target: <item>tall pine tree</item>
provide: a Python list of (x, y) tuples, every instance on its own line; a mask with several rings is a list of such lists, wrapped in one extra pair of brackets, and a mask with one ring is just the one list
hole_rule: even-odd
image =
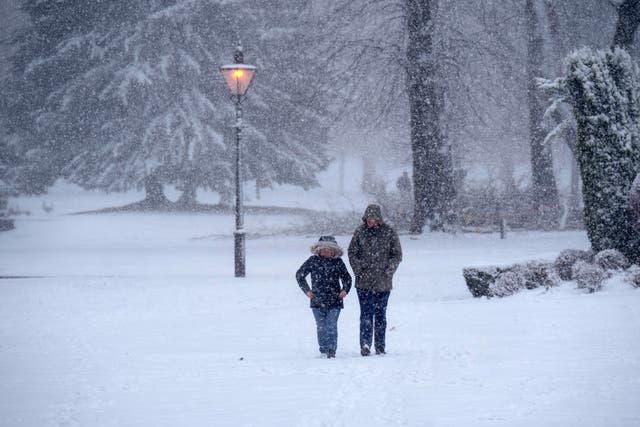
[[(218, 72), (218, 66), (229, 61), (237, 40), (242, 38), (249, 47), (247, 56), (262, 70), (250, 93), (244, 121), (245, 177), (258, 180), (264, 187), (273, 183), (288, 183), (308, 187), (316, 184), (315, 173), (328, 164), (323, 149), (327, 137), (320, 121), (323, 109), (321, 102), (305, 106), (308, 83), (313, 77), (308, 71), (314, 64), (294, 51), (296, 38), (301, 32), (294, 21), (281, 19), (289, 24), (280, 34), (266, 32), (277, 17), (260, 3), (146, 1), (130, 2), (100, 2), (102, 10), (94, 10), (80, 2), (32, 1), (38, 12), (48, 13), (46, 21), (59, 21), (65, 15), (90, 9), (89, 18), (64, 26), (67, 30), (52, 39), (47, 33), (60, 25), (33, 26), (20, 37), (23, 43), (37, 47), (19, 50), (12, 80), (26, 83), (14, 93), (24, 99), (15, 110), (13, 134), (26, 140), (46, 163), (30, 162), (33, 171), (49, 170), (43, 182), (43, 188), (60, 175), (85, 187), (113, 191), (146, 187), (154, 203), (162, 202), (161, 185), (174, 184), (184, 191), (183, 202), (193, 203), (197, 187), (224, 193), (232, 186), (232, 158), (228, 133), (233, 115), (233, 104)], [(289, 6), (278, 9), (278, 13), (295, 16), (294, 10)], [(56, 76), (53, 83), (31, 85), (48, 76)], [(35, 10), (28, 9), (34, 22), (42, 22)], [(28, 40), (47, 40), (46, 47)], [(265, 16), (272, 21), (261, 23), (260, 18)]]

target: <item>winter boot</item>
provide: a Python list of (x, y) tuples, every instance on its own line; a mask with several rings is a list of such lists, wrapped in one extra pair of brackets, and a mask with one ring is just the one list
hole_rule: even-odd
[(370, 354), (370, 347), (366, 344), (362, 346), (361, 351), (361, 355), (364, 356), (369, 356)]

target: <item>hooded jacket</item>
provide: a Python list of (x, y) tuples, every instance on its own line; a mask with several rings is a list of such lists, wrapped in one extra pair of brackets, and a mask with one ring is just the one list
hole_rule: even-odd
[[(332, 236), (322, 236), (319, 241), (311, 247), (311, 252), (315, 254), (307, 259), (298, 270), (296, 273), (296, 279), (301, 290), (305, 293), (312, 289), (313, 295), (310, 302), (310, 308), (332, 309), (337, 308), (342, 309), (344, 305), (342, 299), (338, 296), (342, 290), (349, 292), (352, 284), (352, 279), (341, 257), (342, 251)], [(319, 255), (320, 250), (326, 248), (332, 250), (333, 256), (326, 258)], [(307, 274), (311, 276), (311, 288), (306, 279)]]
[[(392, 278), (402, 259), (402, 251), (398, 234), (383, 221), (380, 206), (376, 205), (369, 205), (366, 209), (362, 219), (363, 223), (355, 231), (348, 249), (348, 256), (350, 264), (355, 275), (355, 284), (356, 288), (371, 290), (377, 292), (391, 291), (392, 287)], [(367, 218), (375, 219), (379, 224), (375, 227), (368, 227)]]

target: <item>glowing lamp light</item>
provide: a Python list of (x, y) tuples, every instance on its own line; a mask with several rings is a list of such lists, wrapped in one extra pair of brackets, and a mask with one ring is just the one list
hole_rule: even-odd
[(220, 70), (228, 87), (231, 94), (237, 96), (243, 96), (247, 91), (251, 83), (256, 72), (256, 67), (252, 65), (235, 63), (237, 64), (224, 65), (220, 67)]

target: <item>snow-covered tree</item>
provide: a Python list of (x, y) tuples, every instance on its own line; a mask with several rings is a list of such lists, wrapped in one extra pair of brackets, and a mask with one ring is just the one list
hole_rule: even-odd
[[(229, 132), (233, 114), (233, 104), (218, 72), (220, 64), (231, 62), (231, 52), (240, 38), (248, 45), (247, 55), (261, 70), (249, 95), (250, 106), (244, 116), (243, 143), (246, 179), (255, 179), (263, 186), (279, 183), (291, 183), (307, 188), (317, 183), (314, 175), (328, 163), (323, 148), (326, 141), (325, 130), (320, 121), (323, 109), (322, 98), (307, 104), (313, 77), (309, 72), (315, 65), (298, 45), (301, 31), (298, 21), (291, 19), (305, 2), (290, 3), (274, 9), (257, 1), (245, 3), (150, 0), (144, 2), (112, 1), (94, 10), (83, 2), (32, 1), (34, 5), (54, 9), (65, 3), (67, 15), (91, 9), (91, 18), (76, 25), (40, 50), (20, 50), (21, 68), (16, 68), (15, 80), (37, 81), (40, 76), (62, 76), (56, 84), (37, 86), (37, 101), (25, 102), (18, 118), (32, 120), (16, 129), (35, 129), (32, 146), (48, 158), (57, 157), (50, 177), (63, 176), (84, 187), (115, 191), (146, 187), (151, 204), (163, 202), (162, 185), (172, 183), (183, 191), (182, 203), (195, 203), (196, 188), (205, 188), (225, 194), (231, 186), (233, 161)], [(37, 26), (31, 26), (24, 37), (34, 37)], [(64, 16), (62, 8), (56, 18)]]
[[(233, 35), (219, 30), (230, 24), (232, 8), (214, 2), (198, 3), (199, 9), (193, 9), (196, 3), (185, 2), (149, 10), (134, 24), (116, 33), (105, 33), (106, 47), (98, 53), (102, 59), (86, 73), (69, 84), (54, 97), (48, 122), (54, 125), (68, 121), (90, 132), (85, 137), (87, 144), (74, 156), (65, 172), (70, 180), (86, 187), (115, 191), (145, 187), (152, 202), (159, 202), (158, 183), (173, 183), (185, 192), (184, 204), (195, 203), (195, 190), (198, 186), (221, 192), (232, 180), (231, 159), (223, 134), (232, 106), (226, 98), (225, 88), (219, 84), (217, 72), (224, 48), (233, 46)], [(74, 44), (90, 48), (91, 40), (83, 37), (78, 41), (70, 39), (65, 44), (71, 51)], [(83, 122), (70, 120), (86, 110), (96, 115)]]
[(246, 110), (245, 116), (254, 129), (246, 142), (248, 178), (255, 180), (258, 187), (268, 187), (274, 184), (294, 184), (307, 189), (317, 184), (316, 173), (327, 166), (328, 160), (326, 153), (328, 104), (331, 98), (320, 89), (323, 79), (323, 74), (327, 73), (325, 59), (316, 56), (311, 48), (317, 41), (308, 18), (308, 10), (311, 6), (311, 0), (282, 0), (276, 1), (252, 0), (248, 6), (254, 21), (243, 25), (244, 33), (255, 32), (252, 42), (255, 46), (252, 51), (259, 69), (254, 86), (251, 90), (250, 106)]
[(618, 18), (615, 32), (612, 44), (613, 47), (629, 48), (633, 43), (638, 26), (640, 23), (640, 0), (615, 0), (610, 3), (615, 4), (618, 15)]
[(581, 170), (585, 208), (584, 217), (589, 239), (595, 252), (607, 249), (617, 249), (631, 260), (640, 260), (640, 237), (633, 229), (633, 220), (628, 205), (629, 190), (635, 177), (640, 171), (640, 76), (638, 67), (626, 51), (618, 49), (602, 51), (584, 48), (567, 57), (567, 75), (548, 86), (556, 91), (556, 102), (567, 102), (572, 105), (578, 128), (576, 154)]
[(504, 2), (417, 1), (333, 0), (326, 9), (328, 31), (323, 45), (328, 46), (321, 54), (327, 58), (339, 81), (331, 83), (342, 85), (338, 97), (362, 119), (357, 123), (364, 133), (384, 125), (388, 117), (406, 125), (394, 130), (397, 140), (392, 141), (395, 150), (406, 150), (413, 165), (414, 212), (413, 231), (418, 233), (427, 222), (433, 228), (441, 228), (452, 208), (453, 200), (461, 183), (461, 158), (468, 151), (466, 143), (479, 152), (500, 152), (494, 137), (486, 151), (481, 148), (478, 139), (486, 136), (488, 125), (505, 123), (495, 109), (514, 110), (505, 105), (503, 94), (498, 94), (505, 86), (504, 82), (497, 82), (496, 75), (512, 76), (521, 71), (502, 66), (499, 62), (512, 56), (503, 52), (501, 42), (508, 42), (508, 36), (496, 41), (512, 23), (502, 15), (493, 20), (494, 12), (502, 10)]
[(527, 41), (527, 101), (529, 113), (529, 138), (531, 150), (532, 182), (533, 198), (539, 225), (544, 228), (554, 228), (558, 225), (559, 215), (559, 198), (553, 168), (553, 161), (550, 144), (546, 142), (543, 126), (543, 120), (544, 109), (539, 91), (535, 79), (542, 77), (543, 57), (543, 40), (540, 20), (533, 0), (526, 0), (525, 14)]
[(70, 62), (68, 56), (59, 58), (50, 55), (66, 40), (90, 31), (92, 27), (111, 19), (110, 26), (116, 32), (119, 24), (135, 16), (133, 3), (121, 10), (124, 3), (101, 2), (97, 3), (72, 0), (53, 1), (25, 0), (20, 5), (29, 18), (29, 26), (18, 29), (12, 38), (13, 48), (10, 72), (3, 80), (0, 105), (5, 121), (8, 137), (18, 149), (16, 153), (23, 162), (14, 165), (14, 172), (18, 172), (16, 180), (21, 191), (29, 193), (42, 192), (62, 173), (62, 169), (73, 155), (74, 150), (73, 141), (64, 138), (57, 140), (55, 135), (38, 132), (41, 116), (46, 110), (46, 105), (49, 95), (59, 90), (76, 76), (86, 71), (95, 58), (88, 55), (76, 56)]
[(428, 220), (441, 226), (445, 221), (445, 217), (450, 210), (456, 191), (452, 154), (442, 130), (442, 117), (444, 113), (443, 87), (440, 83), (441, 72), (434, 44), (434, 21), (436, 14), (436, 2), (412, 0), (405, 1), (407, 37), (408, 41), (406, 51), (407, 90), (409, 102), (412, 152), (413, 157), (414, 213), (412, 232), (420, 233)]

